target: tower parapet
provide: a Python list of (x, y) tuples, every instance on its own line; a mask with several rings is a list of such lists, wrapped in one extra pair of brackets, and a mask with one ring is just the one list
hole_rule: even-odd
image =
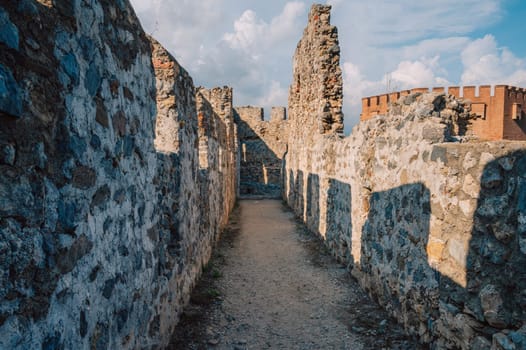
[[(476, 118), (472, 120), (469, 128), (472, 133), (481, 139), (494, 140), (508, 139), (513, 140), (526, 140), (526, 89), (504, 85), (496, 85), (493, 92), (490, 85), (477, 86), (452, 86), (447, 88), (447, 94), (470, 102), (471, 112)], [(446, 87), (433, 87), (431, 91), (427, 88), (418, 88), (362, 98), (362, 112), (360, 116), (361, 121), (367, 120), (377, 115), (383, 115), (389, 112), (390, 104), (397, 101), (402, 96), (418, 93), (446, 93)]]

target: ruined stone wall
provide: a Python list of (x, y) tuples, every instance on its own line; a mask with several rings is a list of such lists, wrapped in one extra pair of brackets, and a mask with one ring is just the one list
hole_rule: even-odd
[[(295, 135), (312, 135), (297, 142), (291, 138), (286, 158), (284, 198), (311, 230), (320, 234), (336, 257), (347, 263), (362, 286), (404, 325), (408, 332), (419, 336), (422, 342), (431, 343), (437, 348), (491, 348), (498, 348), (512, 344), (519, 348), (526, 343), (525, 315), (526, 261), (524, 215), (526, 196), (523, 166), (526, 162), (526, 144), (522, 142), (476, 142), (460, 143), (456, 131), (465, 128), (470, 115), (467, 103), (442, 93), (423, 93), (416, 91), (403, 97), (390, 107), (388, 115), (361, 122), (346, 139), (336, 134), (315, 134), (311, 126), (318, 121), (318, 115), (308, 109), (291, 111), (290, 122), (296, 117), (304, 122), (295, 124)], [(312, 57), (323, 55), (324, 46), (314, 46), (300, 54)], [(328, 100), (326, 95), (305, 87), (319, 106)], [(297, 66), (310, 63), (311, 57), (295, 57), (295, 70), (309, 69)], [(302, 95), (301, 91), (292, 90), (291, 94)]]
[(289, 124), (291, 144), (296, 143), (309, 142), (318, 134), (343, 133), (342, 92), (342, 82), (341, 69), (339, 65), (340, 51), (336, 26), (330, 25), (330, 6), (318, 5), (313, 5), (309, 13), (308, 24), (296, 49), (293, 62), (293, 77), (289, 92)]
[[(483, 140), (526, 140), (526, 89), (517, 88), (505, 85), (496, 85), (493, 95), (491, 91), (491, 86), (478, 86), (478, 94), (475, 86), (466, 86), (462, 88), (457, 86), (449, 87), (447, 93), (457, 98), (468, 102), (469, 111), (472, 115), (462, 135), (473, 136)], [(415, 88), (415, 89), (362, 98), (362, 110), (360, 120), (367, 120), (377, 115), (384, 115), (389, 111), (390, 103), (396, 102), (402, 96), (406, 96), (412, 93), (429, 93), (429, 88)], [(434, 87), (431, 92), (444, 93), (446, 88)]]
[[(202, 229), (224, 223), (235, 194), (234, 185), (218, 178), (236, 178), (234, 145), (227, 147), (209, 163), (219, 171), (201, 175), (199, 170), (197, 116), (192, 79), (159, 44), (146, 37), (128, 1), (64, 1), (42, 2), (23, 0), (0, 5), (2, 32), (0, 38), (0, 242), (0, 348), (10, 349), (153, 348), (166, 345), (193, 284), (207, 260), (216, 235)], [(210, 197), (199, 196), (204, 182), (211, 197), (226, 193), (225, 207), (203, 210)], [(226, 128), (215, 135), (229, 145), (235, 144), (235, 135)]]
[(523, 290), (526, 286), (526, 273), (522, 267), (526, 262), (525, 226), (522, 220), (525, 200), (523, 166), (526, 162), (526, 144), (519, 142), (487, 142), (457, 143), (449, 132), (455, 128), (448, 121), (426, 112), (432, 110), (443, 95), (430, 94), (421, 96), (408, 95), (414, 102), (400, 107), (399, 112), (363, 122), (344, 140), (319, 139), (315, 144), (305, 146), (304, 152), (316, 155), (308, 164), (303, 163), (301, 168), (287, 168), (286, 200), (312, 231), (320, 233), (336, 257), (349, 265), (363, 287), (402, 323), (410, 333), (418, 335), (423, 342), (430, 342), (441, 348), (480, 348), (495, 342), (510, 342), (520, 346), (526, 338), (526, 328), (517, 333), (526, 319)]
[[(341, 70), (339, 64), (339, 51), (337, 29), (330, 24), (330, 12), (331, 6), (313, 5), (310, 10), (307, 25), (296, 49), (293, 60), (293, 79), (289, 92), (289, 117), (288, 121), (289, 135), (288, 150), (285, 160), (285, 171), (305, 169), (311, 168), (313, 159), (319, 155), (308, 151), (307, 147), (323, 140), (328, 140), (340, 138), (343, 128), (343, 116), (341, 111), (342, 101), (342, 85)], [(306, 208), (304, 201), (308, 191), (307, 186), (316, 181), (313, 177), (309, 180), (303, 176), (299, 176), (294, 184), (288, 183), (286, 187), (296, 189), (290, 195), (284, 188), (282, 193), (287, 197), (299, 215), (310, 225), (310, 220), (306, 219), (318, 208)], [(294, 181), (288, 172), (285, 176), (285, 181)]]
[(243, 107), (235, 107), (235, 119), (239, 129), (240, 165), (240, 195), (247, 196), (281, 197), (282, 169), (282, 161), (287, 150), (288, 134), (288, 122), (286, 118), (286, 111), (284, 107), (273, 107), (270, 120), (265, 122), (262, 108), (247, 106)]
[(199, 125), (199, 136), (200, 150), (205, 145), (205, 154), (201, 156), (203, 162), (200, 167), (201, 185), (201, 196), (204, 206), (203, 217), (209, 216), (201, 230), (209, 233), (210, 237), (217, 238), (222, 229), (227, 223), (229, 214), (235, 203), (238, 185), (239, 162), (238, 157), (238, 128), (234, 121), (234, 113), (232, 103), (232, 89), (228, 87), (210, 89), (198, 88), (196, 94)]

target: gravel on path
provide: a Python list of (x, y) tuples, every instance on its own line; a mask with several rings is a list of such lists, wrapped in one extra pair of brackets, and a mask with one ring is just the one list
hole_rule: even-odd
[(294, 218), (293, 213), (279, 200), (241, 200), (235, 209), (209, 264), (205, 269), (177, 328), (173, 335), (170, 349), (382, 349), (421, 349), (416, 341), (404, 335), (402, 328), (368, 297), (345, 267), (334, 261), (319, 238), (308, 232), (306, 228)]

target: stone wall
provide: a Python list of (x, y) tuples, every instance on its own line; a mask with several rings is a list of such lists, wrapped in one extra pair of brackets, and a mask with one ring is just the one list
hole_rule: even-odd
[[(466, 126), (464, 134), (468, 136), (473, 136), (483, 140), (526, 140), (526, 89), (502, 85), (495, 86), (493, 94), (489, 85), (477, 87), (469, 86), (460, 87), (456, 86), (449, 87), (447, 93), (457, 98), (465, 101), (472, 116)], [(362, 110), (360, 120), (366, 120), (380, 114), (385, 114), (389, 111), (390, 103), (397, 101), (400, 97), (419, 92), (424, 93), (430, 92), (428, 88), (415, 88), (415, 89), (362, 98)], [(431, 92), (444, 93), (446, 88), (440, 87), (434, 87)]]
[[(319, 114), (307, 105), (291, 107), (289, 123), (300, 130), (290, 130), (298, 139), (291, 139), (286, 157), (284, 198), (311, 230), (320, 234), (336, 257), (349, 265), (353, 274), (370, 294), (405, 326), (407, 331), (437, 348), (513, 348), (520, 348), (526, 345), (525, 311), (526, 257), (523, 213), (526, 200), (524, 169), (526, 162), (526, 144), (522, 142), (459, 142), (458, 131), (465, 127), (470, 117), (468, 104), (444, 93), (426, 93), (416, 92), (403, 97), (391, 106), (389, 113), (360, 123), (346, 139), (335, 132), (315, 133), (312, 128), (319, 120)], [(326, 47), (321, 44), (295, 55), (294, 72), (305, 70), (315, 57), (324, 56)], [(305, 87), (305, 92), (293, 84), (290, 94), (310, 96), (311, 105), (323, 105), (329, 98), (320, 90)], [(317, 16), (319, 7), (313, 7), (309, 16), (309, 26), (317, 24), (311, 20)], [(319, 86), (324, 80), (309, 82), (313, 86)], [(311, 32), (308, 26), (305, 34), (308, 39)]]
[[(228, 87), (210, 89), (198, 88), (196, 93), (199, 128), (199, 145), (201, 154), (200, 171), (202, 210), (202, 218), (209, 217), (205, 219), (201, 232), (209, 232), (210, 237), (217, 237), (227, 223), (229, 214), (235, 204), (239, 179), (238, 138), (238, 127), (234, 122), (234, 112), (232, 104), (232, 89)], [(204, 148), (205, 154), (201, 153)]]
[(286, 111), (284, 107), (273, 107), (270, 121), (264, 121), (263, 108), (246, 106), (244, 107), (235, 107), (235, 119), (239, 129), (240, 165), (240, 196), (246, 196), (281, 197), (282, 167), (282, 161), (287, 149), (288, 135), (288, 123), (286, 119)]
[[(226, 120), (210, 134), (215, 143), (209, 143), (209, 168), (215, 170), (203, 173), (199, 166), (196, 98), (191, 78), (158, 43), (148, 41), (128, 1), (64, 1), (42, 2), (23, 0), (0, 5), (2, 32), (0, 39), (0, 244), (0, 348), (13, 349), (42, 348), (46, 349), (75, 348), (154, 348), (166, 345), (191, 288), (207, 260), (218, 231), (226, 221), (235, 196), (236, 163), (235, 130)], [(212, 197), (216, 206), (208, 205)]]
[[(293, 72), (292, 83), (289, 90), (289, 108), (290, 140), (292, 144), (311, 140), (315, 135), (330, 133), (343, 133), (342, 94), (342, 82), (341, 69), (339, 64), (340, 56), (337, 28), (330, 24), (330, 6), (318, 5), (313, 5), (309, 13), (308, 24), (304, 31), (302, 39), (298, 42), (293, 61)], [(307, 114), (312, 118), (303, 118)]]

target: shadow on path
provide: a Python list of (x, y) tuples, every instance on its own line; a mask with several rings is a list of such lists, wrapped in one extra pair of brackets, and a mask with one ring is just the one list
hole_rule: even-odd
[(307, 231), (306, 227), (294, 219), (293, 213), (278, 200), (242, 200), (234, 212), (210, 263), (206, 268), (172, 340), (172, 349), (373, 349), (418, 349), (418, 345), (404, 335), (402, 328), (362, 291), (345, 267), (335, 262), (318, 239)]

